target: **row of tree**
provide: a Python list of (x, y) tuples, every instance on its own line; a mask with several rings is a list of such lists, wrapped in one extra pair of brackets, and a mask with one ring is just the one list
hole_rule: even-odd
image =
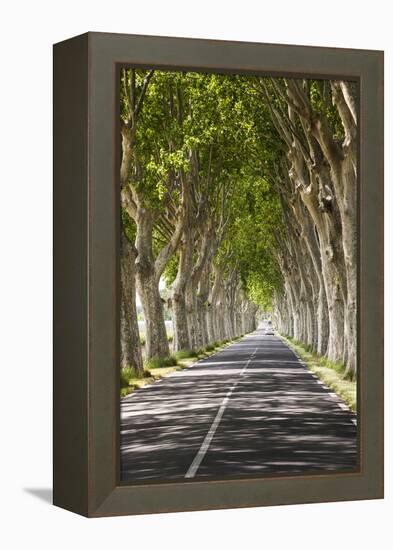
[(136, 291), (141, 299), (146, 325), (146, 358), (169, 356), (169, 351), (160, 286), (163, 280), (170, 291), (167, 306), (171, 309), (174, 325), (174, 350), (198, 348), (254, 330), (257, 312), (271, 310), (278, 328), (336, 361), (344, 361), (351, 376), (356, 370), (356, 127), (355, 89), (350, 83), (127, 69), (121, 72), (121, 205), (122, 209), (121, 268), (121, 364), (143, 370), (136, 308)]
[(240, 182), (246, 182), (245, 162), (248, 146), (239, 144), (246, 140), (247, 128), (239, 125), (234, 117), (236, 80), (191, 73), (146, 72), (129, 69), (122, 72), (121, 121), (122, 145), (121, 178), (122, 215), (121, 270), (122, 293), (121, 314), (121, 358), (123, 366), (133, 365), (138, 371), (142, 368), (135, 300), (136, 289), (142, 304), (146, 326), (146, 358), (169, 356), (169, 348), (164, 319), (164, 306), (160, 291), (160, 281), (165, 280), (170, 289), (168, 305), (172, 311), (174, 327), (174, 350), (197, 349), (213, 342), (234, 337), (254, 329), (257, 305), (251, 302), (245, 290), (236, 253), (228, 237), (236, 231), (239, 209), (245, 201)]
[(274, 298), (274, 315), (281, 330), (308, 344), (321, 355), (325, 355), (333, 361), (346, 363), (346, 376), (353, 378), (356, 374), (357, 352), (357, 138), (356, 84), (343, 81), (279, 80), (260, 81), (262, 96), (268, 104), (272, 120), (283, 145), (284, 151), (276, 168), (275, 182), (282, 204), (285, 232), (277, 244), (277, 258), (283, 275), (285, 292), (276, 292)]

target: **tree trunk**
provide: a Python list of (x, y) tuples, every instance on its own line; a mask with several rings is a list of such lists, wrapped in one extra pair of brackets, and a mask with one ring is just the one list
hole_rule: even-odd
[(183, 239), (180, 247), (179, 256), (179, 263), (177, 275), (172, 287), (172, 302), (174, 330), (174, 351), (186, 350), (192, 348), (189, 335), (188, 319), (186, 305), (186, 286), (192, 271), (194, 236), (194, 232), (189, 228), (184, 230)]
[(207, 224), (201, 232), (198, 249), (198, 259), (193, 267), (192, 274), (188, 282), (186, 290), (186, 300), (188, 324), (190, 343), (194, 350), (203, 347), (207, 341), (207, 330), (205, 314), (205, 303), (208, 299), (209, 291), (208, 281), (202, 279), (206, 269), (206, 265), (211, 261), (216, 249), (217, 244), (214, 238), (212, 229)]
[(189, 341), (191, 349), (197, 349), (198, 346), (197, 341), (197, 334), (198, 328), (197, 315), (197, 311), (196, 296), (197, 290), (194, 285), (192, 278), (188, 282), (186, 288), (186, 305), (187, 325), (188, 329)]
[[(327, 350), (327, 356), (333, 361), (341, 361), (344, 356), (344, 314), (346, 291), (345, 285), (346, 285), (341, 245), (341, 237), (337, 220), (334, 216), (335, 213), (321, 212), (317, 198), (314, 193), (302, 193), (302, 197), (306, 205), (318, 232), (321, 266), (327, 304), (328, 308), (329, 328), (329, 336)], [(320, 177), (326, 177), (326, 174), (319, 173)]]
[(357, 363), (357, 257), (357, 239), (356, 214), (357, 210), (356, 191), (356, 172), (354, 168), (354, 161), (349, 154), (342, 161), (340, 167), (340, 181), (343, 192), (339, 199), (339, 205), (341, 214), (342, 226), (342, 239), (346, 273), (346, 288), (347, 294), (345, 318), (345, 329), (346, 355), (345, 359), (346, 367), (345, 376), (351, 378), (356, 377)]
[(173, 350), (175, 351), (186, 350), (191, 348), (189, 336), (185, 296), (183, 292), (175, 292), (172, 297), (172, 301), (173, 323), (174, 327)]
[(146, 359), (159, 358), (164, 358), (170, 355), (169, 348), (164, 317), (164, 313), (163, 302), (160, 295), (159, 287), (154, 275), (140, 269), (137, 263), (137, 285), (138, 293), (141, 299), (146, 325)]
[(213, 263), (212, 268), (214, 279), (214, 281), (210, 288), (209, 301), (210, 305), (208, 311), (208, 330), (210, 342), (217, 342), (223, 339), (222, 337), (219, 326), (218, 318), (220, 314), (220, 306), (219, 302), (221, 290), (222, 278), (222, 270)]
[(156, 272), (152, 248), (153, 217), (150, 213), (140, 207), (138, 210), (137, 229), (136, 246), (138, 253), (136, 264), (136, 272), (137, 288), (141, 301), (145, 318), (146, 326), (146, 359), (163, 358), (169, 356), (169, 346), (166, 332), (163, 303), (159, 291), (159, 278)]
[(208, 335), (208, 343), (211, 344), (215, 342), (216, 338), (214, 328), (214, 312), (211, 304), (209, 302), (206, 312), (207, 333)]
[(323, 280), (320, 250), (317, 242), (315, 230), (307, 212), (304, 219), (304, 240), (312, 263), (314, 275), (312, 278), (315, 286), (314, 295), (315, 328), (316, 334), (313, 349), (320, 355), (324, 355), (327, 351), (329, 332), (329, 322), (326, 297), (324, 280)]
[(197, 310), (198, 332), (198, 342), (197, 346), (204, 348), (208, 343), (207, 311), (208, 309), (208, 301), (210, 286), (210, 265), (209, 261), (206, 261), (200, 278), (197, 299)]
[(143, 370), (142, 358), (136, 306), (135, 273), (135, 268), (136, 248), (129, 242), (122, 229), (121, 236), (121, 258), (120, 262), (121, 280), (121, 307), (120, 328), (121, 338), (120, 342), (121, 354), (121, 368), (132, 367), (141, 375)]

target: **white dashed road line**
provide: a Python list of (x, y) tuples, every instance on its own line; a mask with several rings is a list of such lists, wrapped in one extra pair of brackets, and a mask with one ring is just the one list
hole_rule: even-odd
[(256, 348), (246, 363), (241, 371), (238, 379), (234, 382), (224, 398), (220, 406), (212, 424), (199, 450), (185, 475), (185, 478), (193, 478), (196, 474), (201, 463), (208, 449), (225, 411), (227, 405), (230, 398), (240, 379), (240, 376), (243, 376), (249, 364), (254, 357), (258, 348)]

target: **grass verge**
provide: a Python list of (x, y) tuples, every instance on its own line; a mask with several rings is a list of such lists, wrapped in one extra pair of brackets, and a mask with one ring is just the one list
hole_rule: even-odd
[(216, 342), (207, 346), (203, 349), (193, 350), (182, 350), (174, 353), (170, 356), (166, 358), (155, 358), (145, 361), (144, 366), (144, 371), (142, 376), (138, 376), (134, 368), (129, 368), (121, 369), (120, 376), (120, 398), (124, 397), (137, 389), (153, 383), (165, 376), (182, 369), (189, 367), (200, 359), (207, 357), (223, 349), (241, 337), (237, 337), (231, 341), (227, 340)]
[(311, 351), (310, 347), (288, 336), (280, 335), (283, 339), (297, 354), (307, 365), (310, 370), (317, 375), (320, 380), (334, 391), (339, 396), (345, 401), (352, 411), (356, 412), (356, 381), (352, 381), (344, 379), (345, 364), (341, 363), (335, 363), (326, 358)]

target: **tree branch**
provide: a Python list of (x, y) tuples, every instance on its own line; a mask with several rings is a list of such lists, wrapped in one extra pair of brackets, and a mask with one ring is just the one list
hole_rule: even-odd
[(170, 240), (167, 244), (159, 253), (155, 261), (155, 270), (157, 282), (158, 282), (161, 276), (164, 271), (169, 260), (176, 250), (180, 242), (181, 237), (183, 232), (185, 220), (185, 215), (183, 207), (180, 208), (181, 211), (176, 224), (175, 229)]
[(149, 83), (154, 74), (154, 70), (151, 70), (147, 75), (143, 81), (142, 89), (138, 100), (135, 107), (134, 114), (135, 118), (137, 118), (143, 104), (143, 103)]

